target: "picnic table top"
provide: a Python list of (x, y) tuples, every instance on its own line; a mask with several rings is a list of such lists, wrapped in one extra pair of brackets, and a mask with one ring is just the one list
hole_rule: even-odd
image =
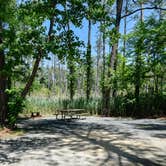
[(63, 109), (65, 110), (60, 110), (60, 112), (78, 112), (86, 110), (84, 109)]

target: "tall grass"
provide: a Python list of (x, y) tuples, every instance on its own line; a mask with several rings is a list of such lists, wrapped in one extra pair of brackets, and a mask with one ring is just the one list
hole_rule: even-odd
[(56, 112), (54, 111), (56, 111), (58, 107), (57, 106), (57, 101), (55, 98), (39, 97), (34, 96), (36, 97), (30, 96), (32, 97), (28, 97), (26, 102), (26, 106), (25, 109), (24, 114), (30, 114), (32, 112), (40, 112), (42, 114), (52, 114)]
[(71, 101), (68, 99), (60, 99), (53, 97), (48, 98), (46, 97), (42, 97), (32, 96), (27, 98), (26, 105), (24, 112), (24, 114), (29, 114), (32, 112), (39, 112), (43, 115), (49, 115), (53, 114), (58, 110), (72, 108), (85, 109), (87, 113), (88, 113), (92, 115), (97, 115), (98, 113), (98, 111), (101, 106), (101, 99), (90, 99), (87, 103), (86, 99), (82, 98), (78, 98)]
[(68, 108), (76, 108), (85, 109), (89, 114), (93, 115), (97, 115), (100, 107), (101, 107), (101, 99), (99, 98), (92, 98), (89, 100), (88, 101), (84, 98), (76, 98), (78, 99), (73, 99), (75, 100), (71, 101), (68, 99), (66, 99), (59, 101), (59, 105), (60, 107), (65, 109)]
[[(154, 96), (146, 95), (142, 94), (140, 95), (139, 110), (136, 110), (136, 101), (133, 94), (127, 94), (129, 95), (122, 96), (118, 96), (110, 100), (110, 116), (119, 116), (132, 117), (130, 116), (137, 117), (145, 117), (157, 115), (162, 116), (166, 115), (166, 96), (162, 95)], [(85, 98), (76, 98), (71, 101), (68, 99), (59, 99), (55, 97), (46, 97), (36, 96), (32, 96), (27, 99), (27, 100), (25, 109), (24, 114), (29, 114), (32, 112), (39, 112), (43, 115), (52, 115), (58, 110), (72, 108), (85, 109), (88, 114), (93, 115), (100, 115), (102, 111), (102, 103), (101, 98), (92, 98), (87, 102)]]

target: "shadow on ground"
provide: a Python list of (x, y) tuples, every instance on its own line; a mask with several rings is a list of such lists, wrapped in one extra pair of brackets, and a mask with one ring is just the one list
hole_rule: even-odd
[[(0, 140), (0, 165), (10, 165), (14, 164), (23, 166), (24, 162), (27, 163), (27, 161), (34, 162), (34, 166), (38, 165), (43, 166), (37, 161), (43, 162), (43, 165), (55, 166), (56, 165), (63, 165), (61, 166), (70, 165), (75, 166), (79, 165), (84, 166), (88, 165), (97, 166), (107, 166), (114, 165), (118, 166), (133, 165), (158, 166), (166, 164), (166, 157), (162, 152), (161, 154), (159, 149), (150, 145), (145, 142), (134, 137), (135, 133), (133, 133), (129, 130), (124, 131), (119, 127), (115, 125), (108, 124), (86, 123), (82, 123), (75, 121), (63, 121), (53, 120), (49, 120), (36, 120), (32, 123), (23, 124), (22, 127), (26, 132), (25, 136), (15, 139), (4, 140)], [(148, 127), (140, 125), (142, 130), (150, 130), (152, 125), (153, 128), (157, 127), (150, 124), (149, 126)], [(162, 135), (158, 135), (159, 138), (164, 136)]]
[(165, 125), (163, 124), (133, 124), (137, 127), (136, 128), (144, 130), (166, 130), (166, 123)]

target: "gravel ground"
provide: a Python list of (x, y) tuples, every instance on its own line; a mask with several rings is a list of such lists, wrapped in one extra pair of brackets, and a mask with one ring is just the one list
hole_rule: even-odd
[(86, 117), (86, 119), (67, 121), (57, 120), (53, 117), (45, 117), (45, 118), (26, 120), (22, 121), (17, 125), (25, 130), (25, 134), (16, 138), (4, 139), (0, 139), (0, 166), (134, 166), (139, 166), (143, 165), (148, 166), (166, 166), (166, 120), (153, 119), (131, 120), (133, 119), (115, 118)]

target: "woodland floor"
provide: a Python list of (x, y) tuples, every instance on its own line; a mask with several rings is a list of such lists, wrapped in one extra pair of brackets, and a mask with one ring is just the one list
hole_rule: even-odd
[(85, 119), (79, 120), (67, 121), (57, 120), (53, 117), (42, 117), (44, 118), (23, 120), (19, 122), (18, 127), (26, 131), (22, 135), (8, 138), (0, 138), (0, 166), (73, 166), (139, 166), (143, 165), (148, 166), (166, 166), (166, 120), (162, 119), (147, 119), (135, 120), (128, 118), (111, 118), (89, 117)]

